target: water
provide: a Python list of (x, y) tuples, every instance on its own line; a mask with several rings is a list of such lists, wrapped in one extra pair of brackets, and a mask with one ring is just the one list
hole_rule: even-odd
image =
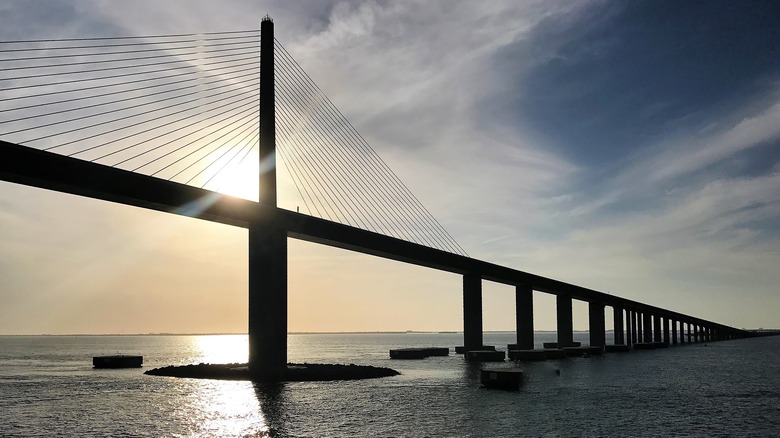
[[(480, 389), (478, 365), (468, 364), (458, 355), (414, 361), (390, 361), (388, 349), (415, 346), (453, 346), (462, 344), (461, 334), (309, 334), (289, 336), (290, 362), (354, 363), (393, 367), (403, 374), (395, 377), (351, 382), (307, 382), (272, 385), (145, 376), (140, 369), (96, 370), (91, 368), (91, 355), (135, 352), (145, 356), (145, 369), (172, 364), (246, 361), (246, 336), (0, 337), (0, 436), (303, 436), (474, 436), (776, 436), (780, 430), (780, 336), (674, 347), (668, 349), (524, 364), (525, 380), (519, 393)], [(500, 346), (514, 342), (512, 333), (486, 333), (485, 343)], [(537, 333), (536, 342), (555, 340), (553, 333)], [(579, 334), (574, 339), (586, 341), (586, 334)]]

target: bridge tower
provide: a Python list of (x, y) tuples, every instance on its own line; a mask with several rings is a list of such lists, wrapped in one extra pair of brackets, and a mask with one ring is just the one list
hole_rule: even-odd
[(287, 233), (276, 218), (277, 197), (276, 190), (275, 130), (274, 57), (274, 26), (271, 18), (267, 15), (261, 22), (260, 90), (259, 115), (259, 203), (269, 207), (270, 217), (255, 221), (249, 228), (249, 300), (248, 311), (249, 367), (252, 372), (267, 377), (274, 377), (286, 367), (287, 357)]

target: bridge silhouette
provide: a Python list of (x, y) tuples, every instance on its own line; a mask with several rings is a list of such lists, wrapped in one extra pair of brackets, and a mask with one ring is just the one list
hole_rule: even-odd
[[(621, 346), (705, 342), (751, 336), (750, 332), (659, 307), (472, 258), (406, 188), (275, 39), (272, 19), (265, 17), (258, 31), (78, 40), (21, 41), (0, 43), (0, 94), (5, 107), (0, 112), (0, 180), (241, 227), (249, 229), (249, 366), (254, 372), (272, 375), (287, 366), (287, 238), (299, 239), (462, 275), (464, 351), (483, 349), (482, 281), (486, 280), (515, 287), (517, 349), (534, 349), (533, 291), (556, 295), (558, 348), (573, 345), (572, 300), (588, 302), (590, 346), (604, 348), (606, 343), (605, 307), (613, 308), (614, 343)], [(256, 152), (256, 174), (257, 202), (217, 192), (220, 172), (233, 171)], [(309, 214), (277, 207), (277, 156), (281, 158)]]

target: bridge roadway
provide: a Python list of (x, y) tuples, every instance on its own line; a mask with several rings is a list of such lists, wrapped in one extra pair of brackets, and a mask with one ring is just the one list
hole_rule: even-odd
[[(558, 317), (569, 322), (559, 321), (559, 341), (563, 330), (571, 332), (571, 298), (597, 305), (590, 318), (599, 319), (597, 310), (601, 308), (600, 324), (603, 328), (603, 309), (605, 305), (620, 311), (620, 316), (615, 315), (615, 323), (623, 327), (623, 309), (626, 313), (629, 342), (637, 326), (634, 316), (644, 315), (648, 321), (651, 314), (655, 319), (656, 337), (661, 335), (658, 318), (665, 318), (664, 338), (668, 339), (669, 321), (673, 322), (674, 343), (677, 341), (677, 322), (683, 332), (683, 323), (722, 338), (745, 336), (747, 332), (706, 320), (518, 270), (432, 248), (376, 233), (286, 210), (186, 185), (11, 143), (0, 140), (0, 180), (154, 210), (171, 213), (247, 228), (254, 226), (284, 230), (289, 237), (458, 274), (464, 275), (464, 321), (467, 344), (481, 345), (482, 332), (480, 279), (518, 287), (518, 294), (539, 291), (557, 295), (559, 300)], [(564, 334), (564, 343), (570, 342), (571, 333)], [(523, 312), (518, 298), (518, 320)], [(533, 330), (532, 322), (523, 331)]]

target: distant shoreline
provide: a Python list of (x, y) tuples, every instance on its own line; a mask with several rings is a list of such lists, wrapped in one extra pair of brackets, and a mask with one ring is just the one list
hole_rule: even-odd
[[(31, 337), (56, 337), (60, 336), (83, 337), (90, 337), (103, 336), (110, 337), (133, 336), (218, 336), (241, 335), (247, 335), (247, 333), (231, 333), (228, 332), (224, 333), (113, 333), (95, 334), (79, 333), (57, 334), (0, 334), (0, 337), (22, 337), (26, 336)], [(340, 332), (336, 331), (322, 332), (288, 332), (288, 335), (315, 335), (338, 334), (463, 334), (463, 331), (446, 331), (348, 331)], [(483, 333), (514, 333), (514, 331), (508, 330), (499, 330), (495, 331), (483, 331)], [(536, 333), (555, 333), (555, 330), (535, 330)], [(587, 332), (587, 330), (574, 330), (575, 333), (582, 333)]]

